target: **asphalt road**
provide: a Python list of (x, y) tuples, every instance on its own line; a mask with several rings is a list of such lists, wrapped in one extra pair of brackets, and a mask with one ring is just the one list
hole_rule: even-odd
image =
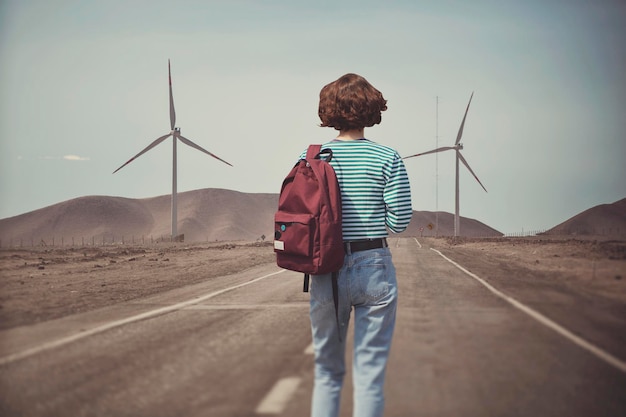
[[(313, 378), (313, 365), (308, 314), (308, 294), (301, 293), (301, 275), (268, 265), (138, 301), (45, 323), (10, 330), (0, 333), (0, 416), (192, 416), (230, 417), (263, 415), (308, 416)], [(508, 302), (432, 250), (412, 239), (390, 240), (400, 286), (400, 300), (396, 332), (388, 370), (386, 416), (626, 416), (626, 370), (619, 368), (626, 358), (609, 352), (609, 359), (576, 342)], [(351, 416), (351, 382), (348, 374), (342, 400), (342, 416)], [(575, 336), (586, 342), (585, 335), (575, 330)], [(610, 341), (613, 335), (604, 333), (603, 338)]]

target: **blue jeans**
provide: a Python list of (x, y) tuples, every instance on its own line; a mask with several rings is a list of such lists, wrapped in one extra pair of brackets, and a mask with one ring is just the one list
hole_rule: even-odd
[(345, 370), (345, 357), (346, 335), (352, 309), (354, 306), (354, 347), (353, 366), (354, 408), (353, 415), (358, 417), (383, 416), (384, 400), (383, 390), (386, 366), (395, 324), (397, 300), (397, 290), (396, 273), (389, 248), (381, 248), (348, 254), (338, 276), (339, 298), (339, 320), (342, 343), (339, 339), (332, 293), (331, 274), (314, 276), (311, 279), (311, 289), (310, 314), (315, 355), (315, 379), (312, 403), (312, 417), (334, 417), (339, 415), (340, 398)]

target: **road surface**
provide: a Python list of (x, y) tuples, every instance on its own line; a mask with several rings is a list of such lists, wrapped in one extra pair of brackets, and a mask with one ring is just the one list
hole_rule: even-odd
[[(308, 294), (301, 293), (301, 275), (267, 265), (129, 303), (0, 333), (0, 416), (195, 416), (228, 417), (266, 415), (283, 416), (308, 416), (313, 378), (313, 361), (308, 314)], [(626, 348), (619, 343), (621, 334), (594, 326), (594, 332), (573, 310), (564, 324), (551, 317), (551, 298), (507, 299), (507, 287), (489, 289), (478, 275), (472, 276), (416, 239), (391, 239), (391, 245), (401, 290), (397, 326), (388, 370), (386, 416), (626, 416)], [(342, 416), (352, 416), (351, 374), (347, 375), (342, 403)]]

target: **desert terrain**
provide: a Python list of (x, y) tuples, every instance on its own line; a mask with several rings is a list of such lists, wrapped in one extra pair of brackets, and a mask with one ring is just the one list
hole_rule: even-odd
[(458, 238), (446, 238), (433, 245), (449, 253), (452, 258), (464, 265), (472, 265), (472, 258), (480, 258), (488, 263), (474, 271), (486, 277), (500, 276), (511, 281), (527, 278), (539, 281), (552, 281), (578, 288), (582, 291), (604, 297), (613, 298), (626, 303), (626, 241), (590, 237), (584, 238), (545, 236), (532, 236), (534, 237), (480, 239)]
[(238, 243), (220, 242), (221, 243), (191, 245), (163, 243), (151, 245), (116, 245), (91, 247), (6, 249), (0, 250), (0, 330), (49, 320), (108, 306), (208, 280), (212, 278), (231, 274), (257, 265), (275, 261), (271, 243)]
[[(111, 197), (89, 197), (72, 200), (1, 221), (3, 236), (0, 259), (0, 330), (40, 322), (113, 305), (223, 276), (227, 276), (255, 266), (274, 262), (270, 235), (276, 195), (239, 193), (226, 190), (205, 189), (182, 194), (180, 216), (202, 233), (194, 235), (216, 237), (222, 233), (233, 241), (175, 242), (127, 236), (123, 240), (123, 231), (132, 229), (133, 218), (129, 213), (144, 216), (139, 224), (168, 224), (166, 196), (141, 200), (122, 199)], [(473, 219), (461, 218), (462, 231), (473, 235), (493, 237), (426, 237), (433, 232), (423, 226), (434, 223), (434, 212), (415, 212), (410, 227), (399, 237), (420, 239), (488, 279), (496, 279), (508, 285), (529, 280), (528, 292), (539, 283), (564, 285), (589, 295), (626, 302), (626, 207), (626, 198), (612, 204), (599, 205), (572, 218), (539, 236), (519, 237), (502, 237), (499, 232)], [(440, 213), (440, 230), (452, 232), (453, 215)], [(595, 230), (609, 230), (618, 233), (598, 235), (590, 234)], [(22, 236), (9, 246), (7, 236)], [(256, 217), (248, 210), (253, 210), (263, 221), (249, 220)], [(70, 235), (92, 237), (74, 240)], [(219, 231), (218, 235), (209, 233), (209, 229)], [(150, 231), (136, 229), (137, 233)], [(56, 235), (56, 242), (50, 237)]]
[[(144, 245), (120, 245), (55, 248), (40, 247), (0, 249), (0, 330), (53, 319), (147, 296), (238, 272), (261, 264), (274, 262), (272, 242), (220, 242), (208, 244), (163, 243)], [(543, 237), (478, 239), (462, 238), (418, 238), (442, 251), (471, 270), (487, 278), (505, 280), (512, 283), (527, 279), (538, 283), (557, 283), (597, 297), (614, 299), (623, 303), (626, 315), (626, 241)], [(475, 265), (477, 257), (481, 259), (480, 266)]]

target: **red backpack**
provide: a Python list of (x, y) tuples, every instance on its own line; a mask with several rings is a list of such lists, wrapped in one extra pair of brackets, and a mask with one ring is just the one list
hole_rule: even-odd
[[(278, 267), (305, 273), (305, 292), (308, 288), (308, 274), (317, 275), (336, 272), (342, 267), (345, 255), (342, 234), (342, 217), (341, 194), (335, 171), (329, 163), (332, 158), (332, 149), (321, 150), (321, 145), (310, 145), (305, 158), (299, 161), (287, 176), (283, 182), (279, 198), (278, 210), (275, 214), (275, 233), (274, 247)], [(323, 155), (327, 155), (325, 159), (321, 159)]]

